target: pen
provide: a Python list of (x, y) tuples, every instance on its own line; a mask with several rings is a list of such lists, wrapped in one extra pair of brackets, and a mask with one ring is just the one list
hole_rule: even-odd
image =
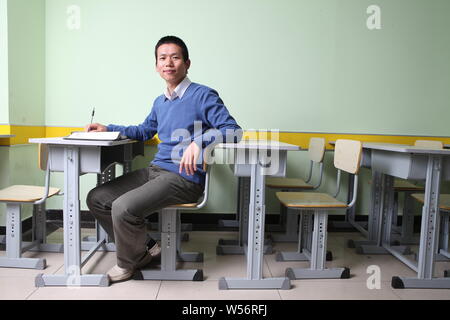
[(92, 109), (91, 123), (92, 125), (92, 121), (94, 121), (95, 107), (93, 108)]
[(92, 111), (91, 120), (91, 125), (93, 122), (93, 120), (95, 112), (95, 106)]
[[(95, 108), (96, 107), (92, 108), (91, 121), (91, 125), (94, 120)], [(88, 132), (91, 131), (91, 127), (90, 129), (89, 127)]]

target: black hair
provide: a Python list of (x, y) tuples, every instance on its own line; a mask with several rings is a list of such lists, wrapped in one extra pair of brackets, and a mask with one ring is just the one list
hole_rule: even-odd
[(189, 54), (188, 49), (186, 45), (183, 40), (175, 36), (165, 36), (159, 40), (155, 47), (155, 59), (157, 59), (157, 51), (160, 46), (164, 44), (175, 44), (179, 46), (182, 50), (182, 53), (184, 62), (187, 62), (189, 59)]

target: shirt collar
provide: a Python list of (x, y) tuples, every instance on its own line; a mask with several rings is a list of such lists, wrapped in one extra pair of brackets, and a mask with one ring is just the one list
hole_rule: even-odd
[(175, 89), (172, 94), (171, 96), (167, 87), (164, 93), (164, 94), (166, 98), (172, 101), (173, 100), (178, 97), (181, 99), (189, 86), (192, 83), (188, 77), (186, 76), (182, 81)]

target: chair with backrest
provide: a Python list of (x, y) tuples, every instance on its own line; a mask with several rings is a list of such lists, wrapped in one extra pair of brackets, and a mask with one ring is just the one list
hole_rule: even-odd
[[(160, 269), (143, 269), (137, 272), (134, 276), (134, 280), (182, 280), (203, 281), (203, 269), (177, 269), (177, 261), (195, 261), (199, 262), (203, 261), (203, 253), (191, 253), (181, 252), (181, 227), (180, 210), (197, 210), (202, 208), (206, 205), (208, 198), (210, 175), (210, 167), (206, 158), (203, 167), (205, 174), (205, 183), (203, 195), (197, 203), (179, 204), (164, 208), (160, 212), (159, 218), (161, 222), (161, 258)], [(205, 151), (205, 159), (207, 154)]]
[[(349, 278), (350, 274), (349, 268), (326, 268), (327, 228), (328, 214), (341, 211), (345, 215), (345, 210), (351, 208), (356, 202), (357, 197), (358, 175), (361, 160), (362, 144), (360, 141), (340, 139), (336, 141), (334, 159), (334, 165), (337, 169), (337, 189), (334, 195), (330, 195), (326, 193), (308, 192), (277, 192), (276, 195), (280, 202), (287, 207), (289, 211), (294, 210), (298, 211), (301, 215), (299, 230), (298, 247), (298, 251), (294, 254), (300, 254), (305, 256), (310, 262), (310, 268), (286, 268), (286, 276), (292, 279), (333, 278)], [(342, 170), (354, 176), (354, 180), (353, 189), (353, 197), (349, 203), (344, 203), (337, 199), (340, 190), (341, 174)], [(309, 230), (303, 230), (301, 226), (302, 222), (302, 218), (306, 215), (310, 216), (312, 211), (314, 223), (310, 248), (303, 242), (310, 237), (302, 235), (304, 231), (309, 232)]]
[[(414, 193), (424, 192), (424, 187), (402, 179), (396, 178), (394, 181), (394, 212), (392, 213), (393, 231), (400, 233), (399, 244), (414, 244), (418, 243), (418, 240), (414, 238), (414, 223), (413, 202), (411, 196)], [(414, 146), (436, 149), (443, 149), (444, 145), (441, 141), (431, 140), (415, 140)], [(404, 198), (402, 214), (402, 222), (400, 228), (397, 227), (398, 223), (398, 199), (400, 193), (404, 193)]]
[[(21, 254), (45, 243), (46, 235), (45, 200), (59, 193), (59, 189), (49, 187), (50, 179), (50, 174), (48, 156), (48, 146), (40, 143), (39, 147), (39, 168), (46, 171), (45, 180), (45, 187), (40, 186), (22, 185), (14, 185), (0, 190), (0, 202), (6, 203), (6, 256), (0, 257), (0, 267), (38, 269), (44, 269), (47, 261), (43, 258), (23, 258)], [(33, 205), (32, 241), (29, 243), (22, 241), (22, 231), (21, 210), (23, 204), (29, 204)]]
[[(272, 189), (276, 189), (282, 191), (314, 190), (320, 187), (322, 181), (323, 171), (323, 162), (325, 150), (325, 139), (315, 137), (310, 139), (308, 150), (309, 163), (310, 163), (308, 176), (306, 180), (299, 178), (288, 178), (268, 177), (266, 180), (266, 186)], [(284, 234), (272, 234), (271, 239), (276, 242), (293, 242), (297, 241), (298, 214), (293, 214), (287, 215), (286, 212), (285, 207), (280, 204), (280, 226), (275, 226), (267, 225), (268, 229), (273, 231), (277, 229), (282, 230), (284, 229)], [(313, 174), (313, 170), (315, 163), (319, 168), (319, 180), (315, 185), (311, 183)]]

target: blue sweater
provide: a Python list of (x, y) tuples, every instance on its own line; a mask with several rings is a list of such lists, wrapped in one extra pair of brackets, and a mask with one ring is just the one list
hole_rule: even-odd
[[(159, 96), (155, 101), (151, 112), (142, 124), (135, 126), (120, 126), (111, 124), (107, 126), (108, 131), (119, 131), (128, 138), (143, 141), (149, 140), (158, 132), (158, 138), (162, 141), (158, 146), (158, 151), (152, 163), (162, 168), (175, 173), (179, 174), (179, 163), (185, 149), (194, 141), (202, 150), (201, 155), (203, 155), (203, 149), (211, 143), (228, 142), (239, 142), (242, 136), (242, 130), (230, 114), (216, 91), (205, 86), (195, 83), (191, 83), (181, 99), (177, 98), (171, 101), (164, 95)], [(197, 162), (197, 170), (193, 176), (187, 176), (184, 170), (181, 174), (184, 178), (200, 185), (204, 185), (205, 173), (202, 169), (203, 156)]]

